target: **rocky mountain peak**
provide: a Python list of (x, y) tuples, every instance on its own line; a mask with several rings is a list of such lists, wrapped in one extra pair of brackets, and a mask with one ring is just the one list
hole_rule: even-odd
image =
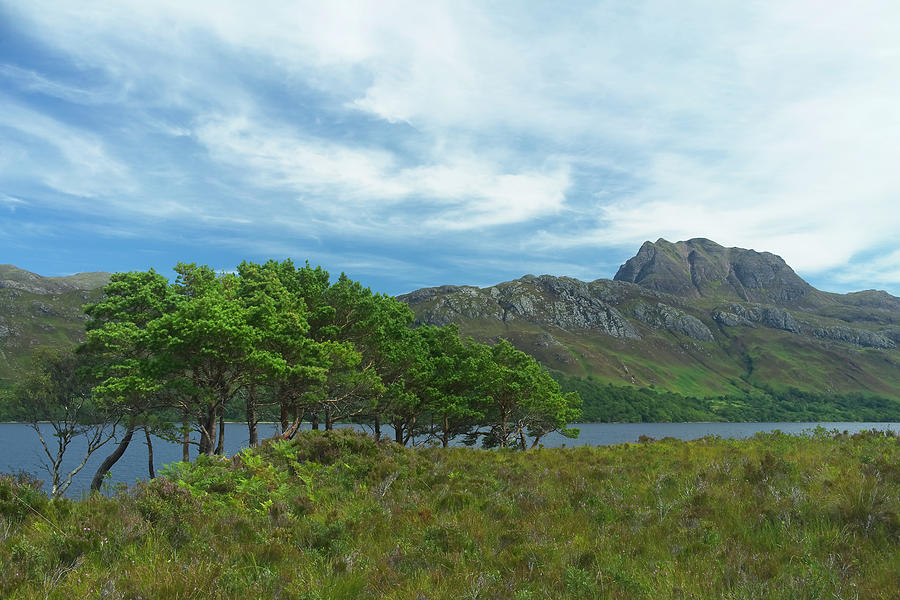
[(687, 298), (707, 298), (792, 304), (814, 289), (802, 279), (778, 255), (740, 248), (728, 248), (706, 238), (697, 238), (673, 243), (661, 238), (655, 242), (645, 242), (636, 255), (620, 267), (614, 279), (638, 284), (647, 288)]

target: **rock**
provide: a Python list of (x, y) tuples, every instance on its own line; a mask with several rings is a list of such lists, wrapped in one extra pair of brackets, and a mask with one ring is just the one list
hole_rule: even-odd
[(743, 326), (748, 327), (755, 327), (755, 324), (750, 320), (743, 316), (733, 313), (719, 310), (714, 312), (712, 315), (713, 319), (724, 326), (731, 327)]
[(523, 278), (484, 289), (449, 286), (421, 289), (397, 298), (419, 309), (417, 322), (444, 325), (461, 318), (498, 320), (504, 322), (520, 321), (569, 329), (597, 330), (615, 337), (640, 339), (638, 332), (619, 311), (602, 300), (587, 283), (567, 278), (528, 275)]
[(406, 294), (396, 297), (400, 300), (409, 304), (416, 304), (424, 302), (437, 296), (449, 294), (455, 292), (460, 287), (451, 285), (444, 285), (436, 287), (422, 288)]
[(891, 340), (875, 332), (842, 326), (832, 326), (830, 327), (822, 327), (814, 329), (812, 334), (819, 338), (848, 343), (863, 347), (886, 349), (895, 348), (896, 344)]
[(639, 302), (634, 308), (632, 313), (635, 318), (655, 328), (669, 331), (690, 337), (699, 341), (711, 341), (715, 338), (709, 328), (698, 319), (685, 313), (680, 310), (662, 303), (654, 305)]
[(31, 303), (33, 311), (49, 315), (54, 313), (54, 311), (51, 307), (44, 303), (39, 301), (35, 301)]
[(718, 322), (726, 326), (752, 326), (757, 323), (769, 328), (782, 330), (797, 333), (801, 333), (801, 327), (797, 320), (787, 311), (775, 307), (755, 305), (748, 307), (738, 304), (733, 304), (726, 310), (720, 310), (713, 313), (713, 317)]

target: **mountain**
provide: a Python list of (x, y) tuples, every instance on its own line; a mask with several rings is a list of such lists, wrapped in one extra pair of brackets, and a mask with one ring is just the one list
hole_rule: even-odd
[(747, 393), (762, 389), (795, 389), (823, 393), (862, 392), (900, 399), (900, 299), (878, 290), (836, 295), (815, 289), (796, 274), (780, 257), (767, 252), (725, 247), (705, 238), (672, 243), (662, 239), (643, 244), (637, 254), (621, 266), (613, 280), (603, 279), (587, 282), (565, 277), (530, 275), (486, 288), (449, 286), (422, 289), (397, 297), (413, 308), (418, 323), (442, 324), (457, 323), (462, 333), (483, 342), (505, 338), (558, 372), (605, 382), (643, 386), (700, 396)]
[(708, 239), (698, 238), (674, 243), (661, 239), (655, 243), (645, 242), (636, 255), (622, 265), (613, 280), (633, 282), (647, 288), (688, 298), (713, 298), (766, 303), (791, 304), (799, 302), (814, 289), (797, 275), (779, 256), (738, 248), (726, 248)]
[(0, 265), (0, 388), (8, 387), (18, 374), (29, 365), (34, 350), (39, 347), (70, 347), (83, 340), (85, 318), (81, 306), (99, 299), (101, 289), (109, 280), (109, 274), (100, 272), (78, 274), (65, 277), (45, 277), (8, 265)]

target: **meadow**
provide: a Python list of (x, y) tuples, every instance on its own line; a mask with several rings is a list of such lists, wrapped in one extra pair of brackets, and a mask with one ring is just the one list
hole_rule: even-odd
[(387, 598), (412, 600), (446, 598), (747, 598), (897, 598), (900, 560), (900, 441), (894, 434), (875, 432), (850, 435), (819, 430), (804, 435), (762, 434), (747, 440), (708, 438), (687, 442), (668, 439), (605, 447), (537, 448), (529, 451), (425, 448), (409, 449), (347, 430), (304, 432), (291, 441), (268, 443), (229, 458), (202, 455), (195, 463), (176, 463), (152, 481), (77, 500), (47, 498), (26, 475), (0, 477), (0, 598), (46, 598)]

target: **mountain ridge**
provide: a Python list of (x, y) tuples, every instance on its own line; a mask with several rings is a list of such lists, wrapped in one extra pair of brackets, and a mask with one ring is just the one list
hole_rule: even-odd
[(900, 397), (900, 299), (880, 290), (837, 294), (818, 290), (803, 280), (777, 254), (725, 247), (703, 237), (674, 243), (663, 240), (643, 243), (637, 254), (622, 265), (614, 278), (587, 282), (565, 277), (530, 275), (484, 288), (469, 286), (435, 286), (397, 296), (413, 308), (417, 323), (439, 324), (457, 323), (463, 333), (485, 342), (504, 337), (551, 368), (571, 375), (596, 377), (611, 383), (655, 386), (685, 394), (746, 393), (769, 385), (830, 392), (864, 392)]

